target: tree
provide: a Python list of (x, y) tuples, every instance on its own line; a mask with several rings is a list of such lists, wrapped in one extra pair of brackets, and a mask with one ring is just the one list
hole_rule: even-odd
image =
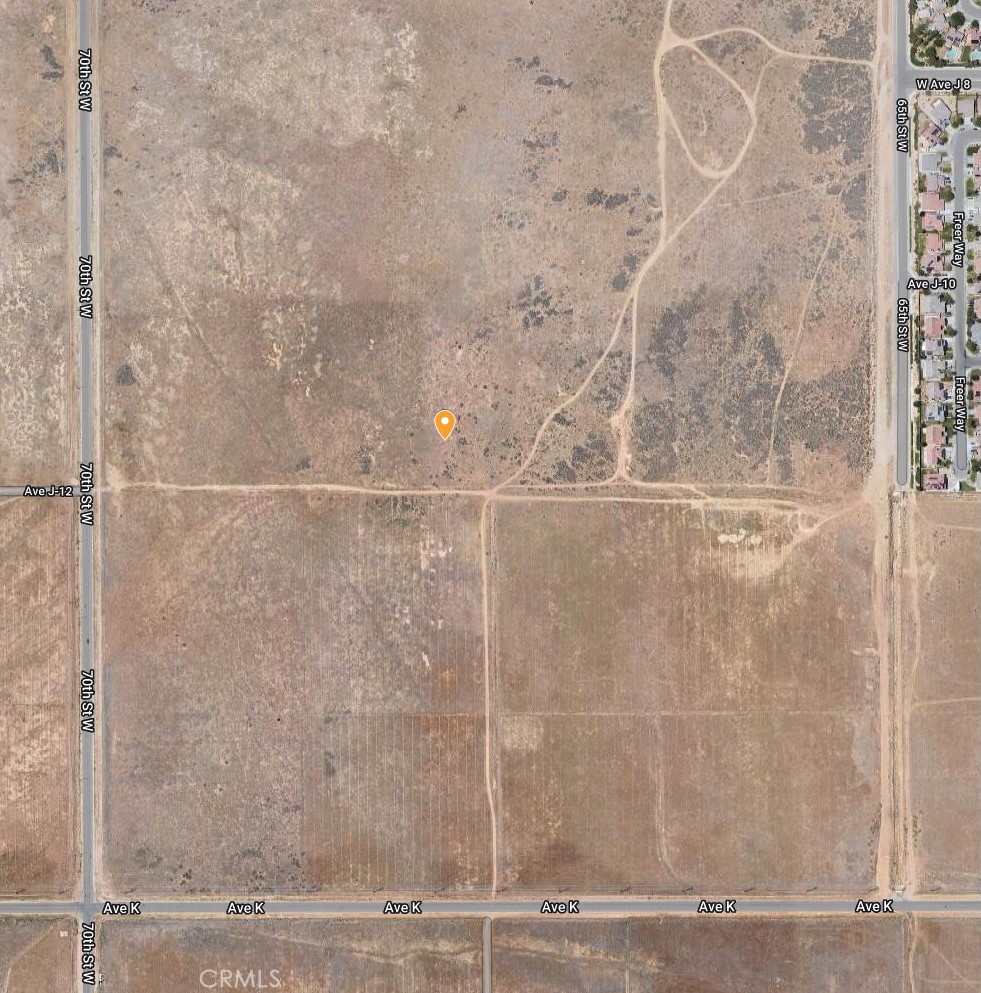
[(958, 29), (962, 27), (966, 21), (965, 15), (959, 9), (949, 16), (949, 23), (953, 28)]
[(939, 192), (940, 199), (945, 202), (950, 202), (954, 200), (955, 196), (954, 191), (949, 187), (943, 187)]

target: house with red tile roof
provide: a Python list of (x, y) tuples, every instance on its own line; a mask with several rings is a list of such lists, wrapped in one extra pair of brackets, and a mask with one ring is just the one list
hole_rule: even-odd
[(921, 148), (931, 149), (937, 146), (945, 134), (931, 122), (926, 122), (920, 131), (919, 138), (919, 143)]

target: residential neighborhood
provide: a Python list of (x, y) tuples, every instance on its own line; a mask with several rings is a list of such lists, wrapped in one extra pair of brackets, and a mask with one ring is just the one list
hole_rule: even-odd
[(981, 8), (968, 0), (914, 0), (911, 4), (910, 47), (911, 58), (914, 65), (927, 67), (949, 65), (977, 66), (981, 61)]
[(981, 254), (981, 100), (970, 93), (943, 95), (922, 94), (913, 106), (916, 141), (911, 189), (912, 273), (908, 287), (914, 355), (913, 388), (913, 466), (916, 485), (923, 490), (954, 492), (976, 490), (981, 462), (981, 289), (976, 266)]

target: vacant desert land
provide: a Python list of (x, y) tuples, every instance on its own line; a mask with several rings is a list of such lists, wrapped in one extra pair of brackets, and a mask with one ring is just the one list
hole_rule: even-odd
[(503, 888), (724, 892), (865, 892), (874, 882), (879, 816), (877, 716), (878, 654), (871, 618), (870, 517), (863, 509), (828, 521), (787, 509), (729, 510), (656, 504), (556, 502), (499, 502), (493, 506), (492, 639)]
[[(614, 331), (630, 279), (659, 236), (656, 118), (650, 68), (664, 4), (598, 0), (536, 5), (525, 0), (377, 3), (259, 0), (258, 5), (103, 0), (106, 314), (104, 351), (106, 460), (118, 478), (203, 482), (316, 480), (423, 485), (483, 485), (512, 471), (561, 391), (575, 389)], [(445, 405), (461, 415), (454, 442), (446, 446), (432, 430), (432, 415)]]
[[(105, 453), (113, 479), (189, 482), (319, 481), (481, 487), (519, 469), (539, 425), (569, 401), (546, 434), (526, 483), (604, 479), (618, 469), (647, 480), (800, 486), (832, 494), (861, 488), (872, 456), (872, 70), (875, 12), (868, 4), (675, 4), (670, 23), (663, 4), (597, 0), (535, 5), (527, 0), (328, 4), (259, 2), (258, 7), (103, 0), (107, 312), (104, 339)], [(461, 415), (451, 446), (430, 428), (431, 413), (445, 405)]]
[[(876, 881), (880, 813), (879, 642), (873, 619), (873, 501), (829, 509), (821, 501), (861, 492), (872, 464), (872, 16), (845, 4), (815, 12), (736, 1), (722, 18), (678, 0), (671, 24), (662, 1), (462, 2), (225, 4), (102, 0), (105, 313), (102, 428), (109, 498), (105, 519), (105, 872), (118, 893), (465, 891), (537, 889), (863, 893)], [(664, 496), (668, 503), (541, 502), (542, 491), (500, 494), (481, 517), (484, 487), (508, 480), (533, 488), (607, 482), (610, 495)], [(424, 499), (290, 490), (307, 483), (483, 491)], [(449, 444), (438, 439), (430, 418), (445, 405), (461, 418)], [(489, 737), (485, 736), (485, 647), (491, 662)], [(485, 613), (482, 565), (493, 568)]]
[(494, 993), (728, 993), (761, 990), (787, 990), (796, 993), (824, 993), (831, 990), (891, 993), (905, 989), (904, 937), (907, 923), (900, 918), (883, 921), (860, 921), (813, 917), (784, 920), (764, 919), (725, 920), (665, 918), (569, 922), (495, 921), (493, 932)]
[(871, 461), (873, 390), (870, 350), (872, 321), (871, 182), (872, 89), (870, 67), (788, 59), (764, 48), (770, 59), (759, 58), (759, 41), (737, 32), (702, 48), (728, 70), (746, 73), (739, 86), (706, 67), (705, 56), (683, 46), (669, 51), (659, 66), (665, 94), (680, 121), (665, 146), (667, 245), (638, 296), (636, 375), (630, 463), (632, 475), (646, 480), (795, 486), (830, 494), (862, 488)]
[(905, 576), (905, 629), (904, 673), (907, 705), (910, 881), (921, 892), (978, 892), (981, 882), (981, 669), (981, 498), (973, 496), (945, 500), (940, 495), (917, 494), (911, 503), (909, 527), (911, 537)]
[(733, 38), (754, 40), (745, 31), (760, 32), (776, 47), (814, 55), (844, 59), (867, 60), (872, 59), (876, 38), (876, 8), (874, 4), (860, 3), (855, 0), (830, 0), (826, 3), (816, 4), (795, 0), (773, 4), (758, 0), (735, 0), (730, 4), (705, 3), (698, 0), (675, 0), (672, 10), (674, 28), (685, 36), (699, 36), (715, 32), (727, 32), (735, 28), (742, 31), (716, 36), (722, 44)]
[(0, 55), (0, 72), (7, 83), (0, 115), (0, 424), (0, 485), (64, 482), (69, 478), (68, 423), (68, 308), (71, 279), (66, 247), (69, 218), (65, 184), (66, 156), (65, 116), (68, 98), (64, 79), (66, 60), (66, 4), (47, 0), (25, 0), (0, 6), (0, 36), (5, 40)]
[(0, 976), (4, 993), (64, 993), (74, 988), (77, 924), (74, 918), (37, 918), (8, 916), (0, 918)]
[(975, 918), (964, 919), (918, 917), (912, 919), (910, 938), (912, 944), (911, 961), (912, 993), (924, 993), (931, 990), (942, 990), (946, 993), (974, 993), (981, 979), (981, 919)]
[(481, 986), (481, 921), (461, 919), (416, 921), (305, 921), (267, 920), (255, 922), (188, 921), (105, 923), (99, 924), (100, 970), (109, 977), (111, 993), (167, 993), (220, 987), (222, 969), (230, 971), (229, 984), (241, 973), (240, 989), (252, 972), (251, 989), (281, 989), (285, 993), (381, 993), (479, 993)]
[(111, 498), (105, 522), (105, 679), (107, 741), (105, 760), (106, 863), (112, 888), (147, 893), (463, 890), (490, 883), (490, 827), (484, 777), (483, 659), (478, 513), (476, 501), (288, 495), (245, 497), (200, 493), (169, 495), (143, 492)]
[(74, 502), (69, 500), (38, 500), (6, 498), (0, 501), (0, 632), (0, 799), (0, 894), (7, 896), (65, 896), (74, 889), (77, 744), (76, 649), (74, 611)]

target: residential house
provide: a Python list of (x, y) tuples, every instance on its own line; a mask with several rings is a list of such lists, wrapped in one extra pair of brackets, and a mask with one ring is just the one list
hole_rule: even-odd
[(942, 219), (938, 213), (930, 212), (921, 214), (921, 221), (923, 229), (928, 232), (941, 232), (943, 227)]
[(944, 248), (940, 233), (934, 232), (927, 232), (925, 238), (924, 251), (922, 259), (922, 265), (925, 272), (930, 273), (936, 273), (944, 270)]
[(941, 424), (932, 424), (924, 429), (925, 440), (928, 445), (943, 446), (947, 440), (945, 427)]
[(923, 334), (926, 339), (940, 339), (943, 335), (943, 318), (938, 314), (928, 314), (922, 318)]
[(929, 212), (941, 212), (944, 208), (944, 204), (938, 192), (928, 192), (920, 195), (920, 208), (921, 214)]
[(926, 401), (939, 404), (945, 403), (949, 399), (942, 383), (935, 380), (930, 380), (922, 382), (921, 395)]
[(919, 171), (924, 174), (929, 173), (938, 173), (940, 166), (940, 154), (935, 152), (928, 152), (919, 154)]
[(919, 135), (919, 143), (922, 148), (931, 149), (936, 147), (944, 137), (944, 133), (933, 124), (928, 121), (921, 127)]
[(923, 489), (929, 491), (945, 491), (947, 488), (947, 477), (946, 473), (941, 472), (925, 474), (923, 480)]
[(927, 445), (923, 451), (923, 463), (924, 467), (932, 469), (937, 468), (942, 457), (942, 450), (940, 446), (934, 445)]
[(937, 128), (944, 130), (949, 127), (952, 116), (951, 108), (942, 100), (938, 98), (924, 108), (924, 113)]

